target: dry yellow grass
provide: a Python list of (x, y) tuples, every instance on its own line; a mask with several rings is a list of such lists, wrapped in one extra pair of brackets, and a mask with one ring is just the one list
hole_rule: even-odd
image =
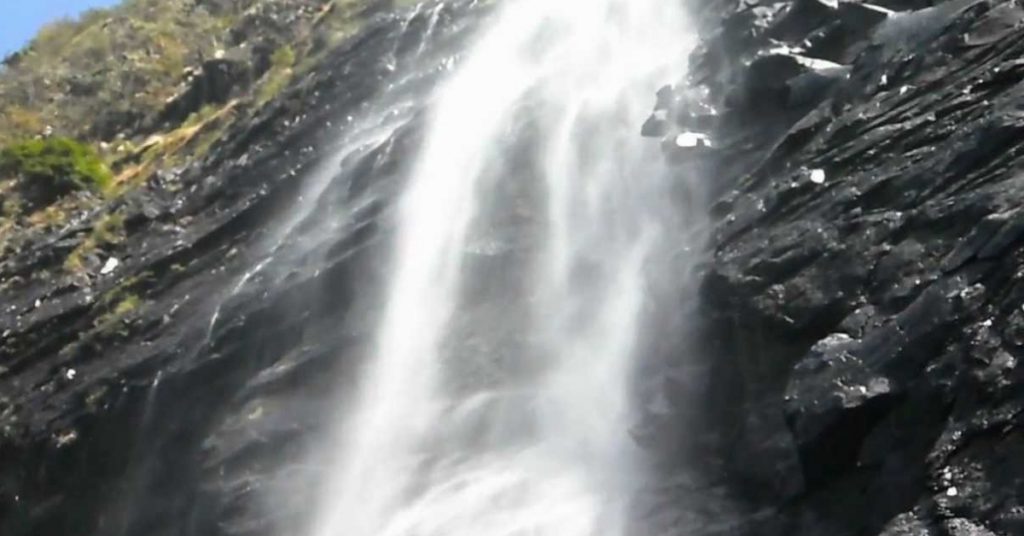
[(230, 121), (241, 101), (237, 98), (218, 108), (208, 107), (193, 115), (181, 126), (169, 132), (152, 136), (135, 150), (126, 160), (134, 160), (139, 162), (124, 166), (114, 178), (115, 189), (121, 190), (144, 181), (157, 170), (189, 157), (202, 157), (216, 138), (210, 134), (220, 133), (222, 127)]

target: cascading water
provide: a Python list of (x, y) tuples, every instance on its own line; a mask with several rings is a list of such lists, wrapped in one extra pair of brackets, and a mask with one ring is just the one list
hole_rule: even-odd
[(644, 314), (665, 259), (665, 237), (676, 226), (668, 182), (657, 147), (639, 137), (638, 130), (657, 87), (678, 74), (689, 45), (680, 3), (673, 0), (507, 0), (499, 4), (431, 106), (425, 139), (398, 207), (398, 227), (389, 282), (373, 355), (359, 380), (359, 391), (338, 425), (336, 464), (328, 476), (311, 536), (378, 536), (611, 535), (623, 533), (624, 509), (639, 469), (629, 434), (631, 372), (644, 338)]

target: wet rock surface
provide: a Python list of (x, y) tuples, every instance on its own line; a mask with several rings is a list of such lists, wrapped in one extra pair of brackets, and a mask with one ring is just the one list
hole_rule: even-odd
[[(692, 57), (690, 78), (662, 89), (642, 135), (660, 140), (669, 161), (712, 180), (712, 237), (701, 277), (699, 342), (679, 349), (678, 368), (648, 388), (662, 395), (632, 434), (656, 456), (663, 479), (636, 498), (637, 535), (1024, 535), (1024, 283), (1024, 209), (1024, 147), (1024, 7), (1000, 0), (773, 1), (715, 1), (693, 6), (702, 43)], [(268, 535), (294, 529), (309, 511), (319, 469), (311, 445), (347, 386), (334, 383), (359, 361), (376, 313), (367, 303), (380, 278), (397, 178), (417, 137), (426, 93), (457, 57), (462, 35), (482, 7), (455, 1), (442, 10), (399, 9), (380, 1), (377, 13), (356, 37), (329, 53), (264, 113), (228, 132), (205, 160), (163, 172), (121, 202), (127, 240), (102, 246), (84, 260), (85, 272), (73, 277), (46, 274), (92, 230), (76, 221), (0, 262), (0, 535)], [(396, 84), (405, 57), (425, 51), (438, 62), (409, 75), (409, 119), (358, 158), (338, 153), (337, 134), (370, 113), (370, 99)], [(211, 80), (169, 113), (185, 114), (210, 99), (225, 100), (246, 76), (231, 75)], [(329, 236), (303, 234), (325, 217), (338, 220)], [(320, 184), (320, 204), (302, 205)], [(253, 17), (272, 22), (284, 15), (258, 12)]]
[[(124, 217), (124, 240), (101, 244), (84, 261), (84, 270), (73, 275), (52, 269), (93, 230), (73, 222), (52, 235), (41, 236), (0, 263), (0, 530), (6, 536), (80, 534), (111, 535), (269, 535), (297, 529), (312, 507), (319, 471), (312, 445), (346, 388), (336, 383), (342, 369), (357, 366), (375, 313), (366, 302), (380, 277), (399, 172), (418, 137), (426, 95), (455, 59), (464, 35), (484, 9), (473, 2), (452, 2), (442, 9), (398, 8), (380, 1), (357, 35), (336, 46), (261, 113), (228, 131), (205, 159), (163, 172), (121, 200), (116, 212)], [(355, 156), (342, 151), (338, 133), (388, 127), (390, 134), (383, 140), (371, 136)], [(381, 94), (389, 94), (404, 119), (393, 123), (371, 103)], [(329, 236), (305, 231), (324, 219), (334, 219)]]
[[(706, 489), (727, 489), (740, 522), (724, 531), (705, 516), (668, 525), (680, 534), (1024, 535), (1024, 474), (1020, 469), (1024, 399), (1021, 327), (1024, 320), (1024, 235), (1021, 231), (1024, 50), (1021, 5), (1005, 1), (839, 3), (797, 0), (790, 2), (712, 2), (697, 8), (703, 43), (693, 55), (691, 79), (678, 84), (660, 100), (681, 102), (698, 93), (716, 118), (701, 131), (718, 143), (699, 160), (716, 184), (710, 258), (703, 273), (702, 300), (711, 390), (723, 393), (707, 403), (707, 427), (718, 430), (716, 447), (703, 453), (720, 465), (708, 464)], [(685, 121), (665, 121), (646, 135), (670, 137), (694, 127)], [(676, 486), (682, 504), (701, 501), (694, 487)]]

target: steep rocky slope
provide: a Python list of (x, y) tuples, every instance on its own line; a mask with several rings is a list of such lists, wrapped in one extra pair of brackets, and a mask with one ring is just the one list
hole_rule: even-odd
[[(106, 199), (87, 194), (66, 222), (35, 233), (0, 263), (0, 334), (0, 533), (5, 535), (106, 534), (273, 534), (294, 529), (293, 520), (307, 518), (316, 472), (305, 451), (330, 411), (316, 409), (335, 402), (331, 370), (355, 361), (367, 327), (356, 298), (373, 288), (397, 178), (417, 133), (430, 88), (447, 67), (480, 8), (470, 1), (406, 8), (384, 1), (366, 3), (359, 31), (329, 48), (305, 73), (259, 110), (232, 120), (203, 158), (193, 158), (172, 173), (160, 168), (148, 180)], [(64, 258), (93, 234), (96, 215), (118, 214), (122, 224), (117, 241), (102, 241), (83, 271), (67, 271)], [(336, 220), (331, 236), (317, 236), (308, 230), (327, 217)], [(365, 136), (357, 155), (339, 152), (353, 141), (338, 136)]]
[(298, 61), (344, 39), (361, 24), (358, 11), (368, 3), (357, 0), (266, 0), (255, 2), (228, 0), (128, 0), (114, 8), (90, 10), (75, 20), (59, 20), (45, 27), (27, 47), (5, 58), (0, 85), (0, 140), (39, 133), (48, 128), (57, 134), (107, 141), (121, 141), (177, 124), (206, 104), (222, 104), (249, 87), (272, 81), (263, 77), (277, 67), (294, 67), (293, 62), (283, 66), (275, 65), (273, 54), (287, 48)]
[[(1024, 535), (1023, 338), (1024, 319), (1022, 179), (1024, 8), (1015, 1), (882, 2), (878, 4), (799, 0), (792, 2), (713, 2), (699, 8), (705, 43), (694, 53), (691, 80), (664, 94), (660, 109), (647, 124), (648, 135), (665, 135), (666, 150), (676, 159), (709, 167), (722, 192), (714, 204), (711, 255), (702, 280), (702, 298), (711, 366), (707, 427), (718, 430), (718, 441), (702, 455), (721, 460), (708, 485), (734, 500), (738, 525), (724, 532), (746, 534)], [(711, 146), (687, 142), (684, 132), (704, 134)]]
[[(101, 267), (103, 253), (115, 248), (124, 234), (124, 215), (116, 205), (151, 180), (162, 182), (171, 193), (182, 188), (180, 176), (208, 156), (229, 131), (256, 119), (290, 83), (303, 79), (327, 52), (353, 35), (373, 13), (392, 8), (392, 2), (367, 2), (359, 0), (268, 0), (257, 2), (186, 0), (129, 0), (114, 8), (89, 11), (76, 20), (58, 21), (44, 28), (26, 48), (6, 58), (0, 69), (0, 253), (10, 257), (60, 231), (67, 235), (66, 250), (53, 253), (64, 260), (61, 267), (46, 267), (53, 277), (73, 275), (84, 285)], [(83, 180), (67, 181), (69, 169), (92, 169)], [(20, 281), (17, 277), (3, 282), (6, 287)]]
[[(662, 140), (667, 159), (713, 183), (711, 243), (701, 276), (699, 341), (679, 350), (660, 384), (670, 407), (649, 413), (632, 432), (657, 455), (664, 476), (636, 506), (650, 534), (963, 536), (1024, 534), (1024, 392), (1019, 361), (1024, 351), (1024, 288), (1019, 284), (1024, 232), (1019, 165), (1024, 130), (1022, 8), (1016, 1), (980, 0), (854, 2), (717, 0), (691, 3), (703, 43), (692, 57), (690, 78), (660, 92), (643, 134)], [(265, 535), (294, 532), (309, 511), (318, 471), (314, 443), (335, 398), (337, 370), (355, 366), (366, 344), (398, 180), (418, 136), (430, 88), (450, 68), (486, 2), (423, 3), (376, 1), (350, 3), (338, 41), (317, 38), (317, 18), (327, 3), (274, 0), (242, 24), (238, 44), (218, 58), (216, 43), (201, 43), (205, 56), (186, 60), (192, 74), (138, 117), (59, 123), (60, 101), (29, 122), (20, 109), (19, 137), (47, 124), (88, 142), (133, 141), (128, 153), (108, 161), (129, 186), (112, 192), (76, 192), (58, 203), (60, 218), (14, 215), (16, 237), (0, 264), (0, 535)], [(61, 64), (51, 66), (65, 96), (84, 75)], [(228, 63), (244, 70), (243, 85), (216, 92)], [(214, 20), (245, 2), (197, 2)], [(206, 139), (167, 144), (196, 126)], [(290, 42), (293, 55), (273, 55)]]

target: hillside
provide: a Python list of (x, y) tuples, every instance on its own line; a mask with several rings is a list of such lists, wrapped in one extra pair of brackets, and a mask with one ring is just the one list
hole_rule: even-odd
[[(0, 262), (0, 495), (0, 534), (245, 534), (304, 509), (304, 494), (290, 493), (295, 502), (265, 512), (244, 480), (255, 478), (252, 465), (290, 457), (317, 423), (297, 428), (290, 416), (260, 433), (262, 446), (247, 443), (227, 406), (251, 413), (244, 390), (258, 372), (306, 330), (343, 337), (340, 327), (366, 256), (352, 254), (382, 240), (374, 228), (396, 182), (404, 151), (416, 138), (428, 92), (481, 9), (470, 1), (449, 6), (383, 1), (325, 3), (290, 0), (229, 3), (219, 12), (203, 1), (204, 8), (231, 21), (218, 39), (190, 41), (183, 78), (172, 91), (158, 84), (147, 85), (159, 107), (141, 107), (138, 120), (125, 120), (101, 137), (89, 121), (66, 120), (58, 100), (85, 118), (119, 100), (120, 84), (103, 82), (90, 97), (73, 97), (54, 88), (46, 101), (16, 101), (39, 116), (53, 118), (53, 132), (14, 129), (2, 147), (5, 205)], [(299, 179), (315, 173), (335, 181), (340, 167), (336, 151), (341, 127), (361, 135), (355, 117), (405, 118), (387, 147), (359, 146), (379, 162), (346, 167), (346, 182), (356, 172), (365, 178), (333, 186), (325, 199), (353, 199), (360, 211), (323, 209), (339, 217), (341, 243), (281, 239), (264, 222), (287, 221), (308, 187)], [(3, 87), (24, 87), (46, 65), (73, 80), (89, 70), (51, 56), (37, 64), (28, 51), (3, 71)], [(281, 381), (306, 383), (302, 396), (326, 396), (324, 362), (310, 362), (300, 353), (291, 353), (292, 364), (279, 369)], [(316, 302), (315, 296), (335, 296), (312, 322), (306, 314), (280, 316), (284, 303)], [(130, 3), (101, 17), (94, 14), (66, 27), (86, 35), (98, 19), (137, 18), (124, 12), (147, 4)], [(299, 254), (321, 259), (318, 269), (297, 274), (281, 264)], [(380, 111), (394, 102), (377, 100), (386, 90), (408, 105), (401, 116)], [(117, 58), (95, 57), (97, 68), (120, 70), (125, 64)], [(278, 389), (274, 380), (250, 385), (266, 395)], [(264, 333), (266, 344), (249, 345), (244, 333)], [(166, 440), (179, 446), (171, 457), (158, 454)], [(213, 426), (218, 439), (203, 439)], [(321, 222), (319, 210), (305, 216)]]
[[(97, 270), (98, 251), (123, 239), (115, 204), (126, 195), (157, 176), (172, 186), (183, 169), (204, 158), (232, 126), (255, 117), (288, 86), (306, 76), (318, 57), (354, 34), (362, 23), (368, 2), (348, 0), (271, 0), (256, 2), (220, 0), (129, 0), (116, 8), (91, 10), (78, 19), (52, 22), (24, 49), (6, 58), (0, 74), (0, 152), (0, 205), (0, 254), (7, 261), (40, 236), (59, 232), (73, 222), (83, 228), (107, 227), (69, 250), (60, 266), (48, 267), (52, 275), (89, 276)], [(83, 180), (66, 181), (65, 166), (92, 167), (93, 173)]]

